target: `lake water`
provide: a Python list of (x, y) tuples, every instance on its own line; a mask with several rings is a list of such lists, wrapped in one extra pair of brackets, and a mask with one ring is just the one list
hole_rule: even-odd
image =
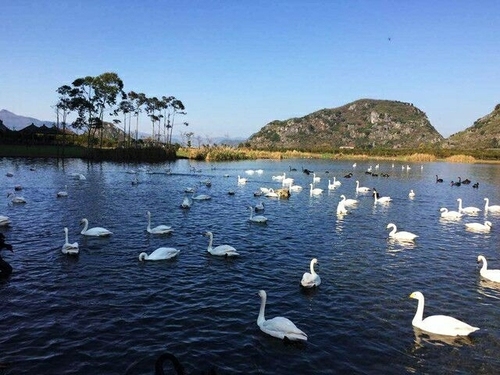
[[(194, 163), (184, 160), (162, 165), (89, 164), (80, 160), (37, 160), (0, 158), (0, 190), (5, 194), (0, 207), (0, 215), (10, 216), (12, 226), (0, 229), (16, 252), (1, 251), (3, 258), (15, 268), (9, 280), (0, 282), (0, 364), (7, 364), (0, 374), (154, 374), (154, 360), (163, 352), (175, 353), (189, 374), (215, 367), (219, 374), (497, 374), (500, 366), (500, 287), (480, 279), (477, 255), (485, 255), (490, 268), (500, 268), (500, 216), (486, 216), (494, 225), (488, 235), (465, 232), (465, 222), (484, 222), (484, 197), (490, 197), (490, 204), (500, 204), (500, 166), (483, 164), (411, 163), (409, 171), (398, 162), (370, 161), (349, 161), (315, 160), (252, 161), (219, 163)], [(414, 330), (411, 324), (418, 302), (408, 296), (419, 289), (426, 297), (424, 315), (449, 314), (481, 329), (467, 338), (451, 339), (430, 336)], [(260, 331), (256, 323), (260, 305), (259, 289), (267, 291), (266, 317), (286, 316), (309, 336), (304, 345), (289, 345)], [(359, 205), (339, 218), (335, 210), (342, 194), (355, 199), (355, 180), (394, 199), (387, 206), (374, 205), (371, 194), (358, 195)], [(272, 177), (285, 172), (305, 189), (285, 200), (253, 196), (260, 187), (281, 187)], [(477, 217), (468, 216), (456, 222), (443, 222), (438, 215), (441, 207), (457, 210), (459, 197), (465, 205), (483, 209)], [(237, 258), (217, 258), (207, 253), (208, 238), (202, 234), (210, 229), (214, 234), (214, 244), (232, 244), (241, 255)], [(144, 251), (148, 253), (161, 246), (179, 248), (180, 254), (172, 261), (140, 262), (137, 255)], [(317, 271), (323, 281), (319, 288), (305, 293), (298, 285), (314, 256), (318, 259)], [(386, 227), (389, 222), (419, 235), (413, 246), (389, 241)], [(104, 226), (114, 233), (107, 239), (86, 238), (80, 234), (80, 220), (85, 217), (92, 226)], [(198, 189), (194, 194), (210, 194), (212, 200), (194, 202), (189, 210), (179, 208), (188, 186)], [(249, 223), (249, 206), (264, 200), (267, 225)], [(152, 225), (167, 224), (174, 228), (172, 235), (156, 236), (146, 232), (148, 209), (152, 216)], [(76, 258), (61, 254), (65, 227), (69, 228), (69, 242), (79, 241), (80, 253)], [(325, 190), (320, 196), (309, 196), (309, 186), (313, 176), (302, 173), (302, 168), (313, 169), (322, 180), (315, 185)], [(14, 206), (6, 196), (19, 183), (27, 204)], [(449, 186), (459, 176), (480, 184), (478, 190), (469, 185)], [(364, 170), (379, 163), (378, 173), (389, 173), (389, 178), (366, 175)], [(328, 179), (335, 176), (343, 185), (328, 192)], [(139, 185), (132, 185), (131, 169), (137, 171)], [(67, 186), (67, 198), (56, 198), (56, 193)], [(237, 175), (250, 179), (245, 185), (237, 185)], [(72, 177), (73, 173), (85, 174), (86, 181)], [(413, 200), (407, 196), (411, 188), (417, 193)], [(247, 170), (263, 169), (262, 173), (247, 174)], [(446, 182), (435, 183), (436, 173)], [(172, 368), (165, 364), (165, 372), (173, 373)], [(202, 183), (210, 178), (211, 188)], [(354, 177), (343, 178), (350, 171)]]

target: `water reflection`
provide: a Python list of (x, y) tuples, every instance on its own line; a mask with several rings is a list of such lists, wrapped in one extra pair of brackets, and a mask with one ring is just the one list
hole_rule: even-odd
[(423, 331), (419, 328), (413, 327), (415, 337), (414, 344), (414, 349), (417, 350), (423, 348), (427, 344), (434, 346), (439, 346), (448, 345), (457, 347), (468, 346), (473, 345), (473, 341), (471, 337), (467, 336), (451, 336), (439, 335)]

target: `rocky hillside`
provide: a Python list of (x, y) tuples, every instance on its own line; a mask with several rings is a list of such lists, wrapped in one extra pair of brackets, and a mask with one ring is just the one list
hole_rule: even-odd
[(497, 104), (491, 113), (475, 121), (471, 127), (452, 135), (443, 143), (443, 147), (463, 149), (475, 149), (500, 148), (500, 104)]
[(329, 109), (323, 109), (300, 118), (294, 118), (283, 121), (274, 121), (266, 125), (258, 132), (250, 137), (246, 144), (253, 148), (260, 149), (282, 149), (315, 150), (345, 147), (364, 148), (380, 147), (387, 148), (416, 148), (438, 144), (444, 139), (430, 123), (425, 113), (412, 104), (398, 101), (362, 99), (337, 108)]

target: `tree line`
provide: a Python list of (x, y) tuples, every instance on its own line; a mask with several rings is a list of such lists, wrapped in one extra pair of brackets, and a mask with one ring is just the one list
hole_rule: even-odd
[[(104, 117), (107, 114), (114, 117), (112, 121), (117, 127), (120, 123), (124, 133), (124, 143), (130, 146), (132, 137), (135, 143), (138, 139), (138, 129), (140, 113), (145, 112), (151, 121), (153, 142), (170, 146), (172, 142), (172, 134), (176, 116), (186, 114), (184, 103), (173, 96), (149, 97), (145, 94), (133, 91), (125, 92), (123, 80), (114, 72), (107, 72), (97, 76), (88, 76), (75, 79), (70, 85), (60, 86), (56, 91), (59, 96), (55, 106), (58, 128), (61, 123), (64, 132), (67, 126), (83, 131), (87, 136), (87, 144), (89, 148), (94, 147), (98, 142), (102, 148), (103, 139)], [(76, 120), (67, 125), (67, 118), (70, 113), (76, 114)], [(132, 130), (132, 117), (135, 117), (135, 136)], [(183, 122), (184, 126), (188, 126), (188, 122)]]

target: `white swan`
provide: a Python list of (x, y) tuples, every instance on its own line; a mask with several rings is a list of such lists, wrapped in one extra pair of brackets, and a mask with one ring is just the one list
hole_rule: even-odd
[(316, 176), (315, 172), (314, 174), (313, 172), (313, 183), (320, 182), (321, 178)]
[(318, 195), (322, 194), (323, 190), (324, 189), (317, 188), (313, 188), (313, 184), (310, 184), (310, 195)]
[(466, 223), (465, 226), (467, 230), (475, 232), (489, 232), (491, 228), (492, 224), (490, 221), (485, 221), (484, 224), (478, 223)]
[(349, 199), (344, 196), (346, 195), (341, 195), (340, 198), (342, 198), (342, 201), (345, 206), (352, 206), (356, 205), (359, 201), (355, 199)]
[(278, 194), (273, 190), (275, 189), (269, 188), (267, 192), (265, 193), (265, 197), (277, 198), (278, 196)]
[(243, 185), (241, 184), (246, 184), (247, 182), (247, 178), (243, 178), (239, 176), (241, 175), (236, 176), (238, 177), (238, 184)]
[(451, 316), (439, 315), (429, 316), (423, 319), (424, 301), (424, 295), (420, 292), (417, 291), (412, 293), (409, 297), (418, 300), (417, 310), (412, 321), (413, 326), (427, 332), (440, 335), (453, 336), (467, 336), (471, 333), (479, 329), (478, 327), (474, 327)]
[(12, 193), (8, 193), (7, 197), (11, 197), (12, 195), (11, 202), (14, 204), (25, 204), (26, 202), (25, 198), (20, 196), (16, 196)]
[(416, 235), (410, 232), (404, 231), (397, 232), (397, 228), (395, 224), (393, 223), (389, 223), (386, 228), (389, 229), (389, 228), (393, 228), (391, 232), (389, 234), (390, 237), (396, 240), (403, 241), (413, 241), (419, 235)]
[(359, 181), (356, 181), (356, 192), (360, 193), (369, 192), (371, 189), (367, 187), (360, 187), (359, 185)]
[(206, 194), (201, 194), (197, 195), (191, 198), (194, 200), (210, 200), (211, 198), (212, 197)]
[(328, 189), (330, 190), (334, 190), (337, 186), (335, 184), (330, 181), (332, 180), (328, 180)]
[(265, 310), (267, 295), (264, 290), (260, 290), (259, 295), (261, 299), (260, 311), (257, 320), (257, 324), (263, 332), (277, 338), (284, 339), (286, 338), (293, 341), (301, 340), (303, 341), (307, 341), (307, 334), (297, 328), (295, 324), (287, 318), (283, 317), (276, 317), (266, 320), (265, 317)]
[(65, 236), (65, 242), (63, 245), (61, 250), (63, 254), (67, 254), (71, 255), (78, 254), (79, 252), (79, 247), (78, 242), (70, 243), (69, 244), (68, 233), (68, 228), (66, 227), (64, 228)]
[(309, 272), (305, 272), (301, 280), (301, 285), (306, 288), (310, 288), (319, 286), (321, 283), (321, 279), (319, 275), (315, 272), (314, 267), (317, 262), (318, 262), (316, 258), (313, 258), (310, 263), (310, 274)]
[(264, 216), (262, 215), (258, 215), (254, 216), (254, 207), (250, 206), (249, 207), (250, 211), (250, 215), (249, 220), (250, 221), (258, 223), (266, 223), (268, 219)]
[(477, 259), (478, 263), (482, 261), (482, 266), (480, 270), (480, 275), (484, 278), (491, 281), (496, 282), (500, 282), (500, 270), (495, 269), (491, 269), (491, 270), (487, 269), (487, 262), (485, 257), (481, 255), (479, 255)]
[(292, 178), (288, 178), (286, 177), (286, 173), (283, 173), (282, 186), (289, 186), (293, 185), (294, 179)]
[(95, 227), (88, 229), (88, 220), (85, 218), (83, 218), (80, 223), (80, 224), (84, 223), (84, 227), (81, 232), (82, 235), (99, 237), (108, 236), (112, 234), (112, 232), (104, 228), (100, 227)]
[(164, 247), (160, 247), (148, 255), (145, 251), (139, 254), (139, 259), (140, 261), (149, 260), (151, 261), (164, 260), (170, 259), (178, 255), (180, 251), (174, 248)]
[(484, 197), (485, 202), (485, 206), (484, 210), (486, 214), (488, 212), (493, 213), (500, 213), (500, 205), (489, 205), (489, 198)]
[(65, 185), (65, 190), (64, 190), (57, 192), (56, 196), (59, 197), (67, 197), (68, 195), (67, 189), (67, 185)]
[(340, 200), (342, 201), (339, 201), (337, 206), (336, 213), (339, 215), (343, 215), (348, 213), (348, 212), (345, 206), (344, 201), (345, 200)]
[(207, 231), (204, 235), (209, 237), (209, 244), (207, 250), (210, 254), (218, 256), (227, 256), (225, 257), (234, 256), (238, 256), (239, 254), (233, 246), (227, 245), (220, 245), (214, 248), (212, 247), (213, 237), (213, 233), (209, 231)]
[(408, 195), (409, 195), (410, 198), (414, 198), (415, 196), (415, 191), (414, 193), (413, 189), (411, 189)]
[(378, 197), (377, 198), (378, 194), (374, 188), (374, 195), (373, 193), (374, 200), (374, 204), (381, 203), (379, 204), (384, 204), (388, 203), (392, 201), (392, 198), (388, 196)]
[(255, 211), (261, 211), (265, 210), (265, 207), (263, 202), (258, 202), (260, 203), (256, 204), (255, 209), (254, 207)]
[(441, 218), (445, 219), (458, 220), (464, 215), (457, 211), (450, 211), (446, 208), (444, 207), (440, 209), (441, 214), (440, 215)]
[(337, 180), (336, 179), (335, 175), (333, 178), (333, 185), (339, 187), (337, 186), (341, 186), (341, 182)]
[(167, 234), (172, 232), (173, 230), (171, 226), (163, 225), (159, 225), (153, 228), (151, 228), (151, 215), (150, 211), (147, 211), (148, 220), (147, 231), (148, 233), (155, 234)]
[(302, 186), (298, 185), (290, 185), (289, 188), (289, 190), (295, 192), (299, 192), (303, 190)]
[(461, 213), (472, 215), (478, 214), (481, 210), (479, 208), (471, 206), (466, 207), (462, 207), (462, 200), (461, 198), (457, 198), (457, 200), (459, 203), (458, 211)]
[(285, 174), (281, 175), (278, 175), (272, 176), (272, 180), (281, 181), (285, 178)]
[(187, 209), (191, 207), (191, 199), (190, 201), (189, 197), (185, 196), (183, 199), (182, 203), (181, 204), (181, 208)]
[(7, 226), (11, 224), (11, 222), (8, 216), (6, 216), (0, 215), (0, 227), (5, 226)]

